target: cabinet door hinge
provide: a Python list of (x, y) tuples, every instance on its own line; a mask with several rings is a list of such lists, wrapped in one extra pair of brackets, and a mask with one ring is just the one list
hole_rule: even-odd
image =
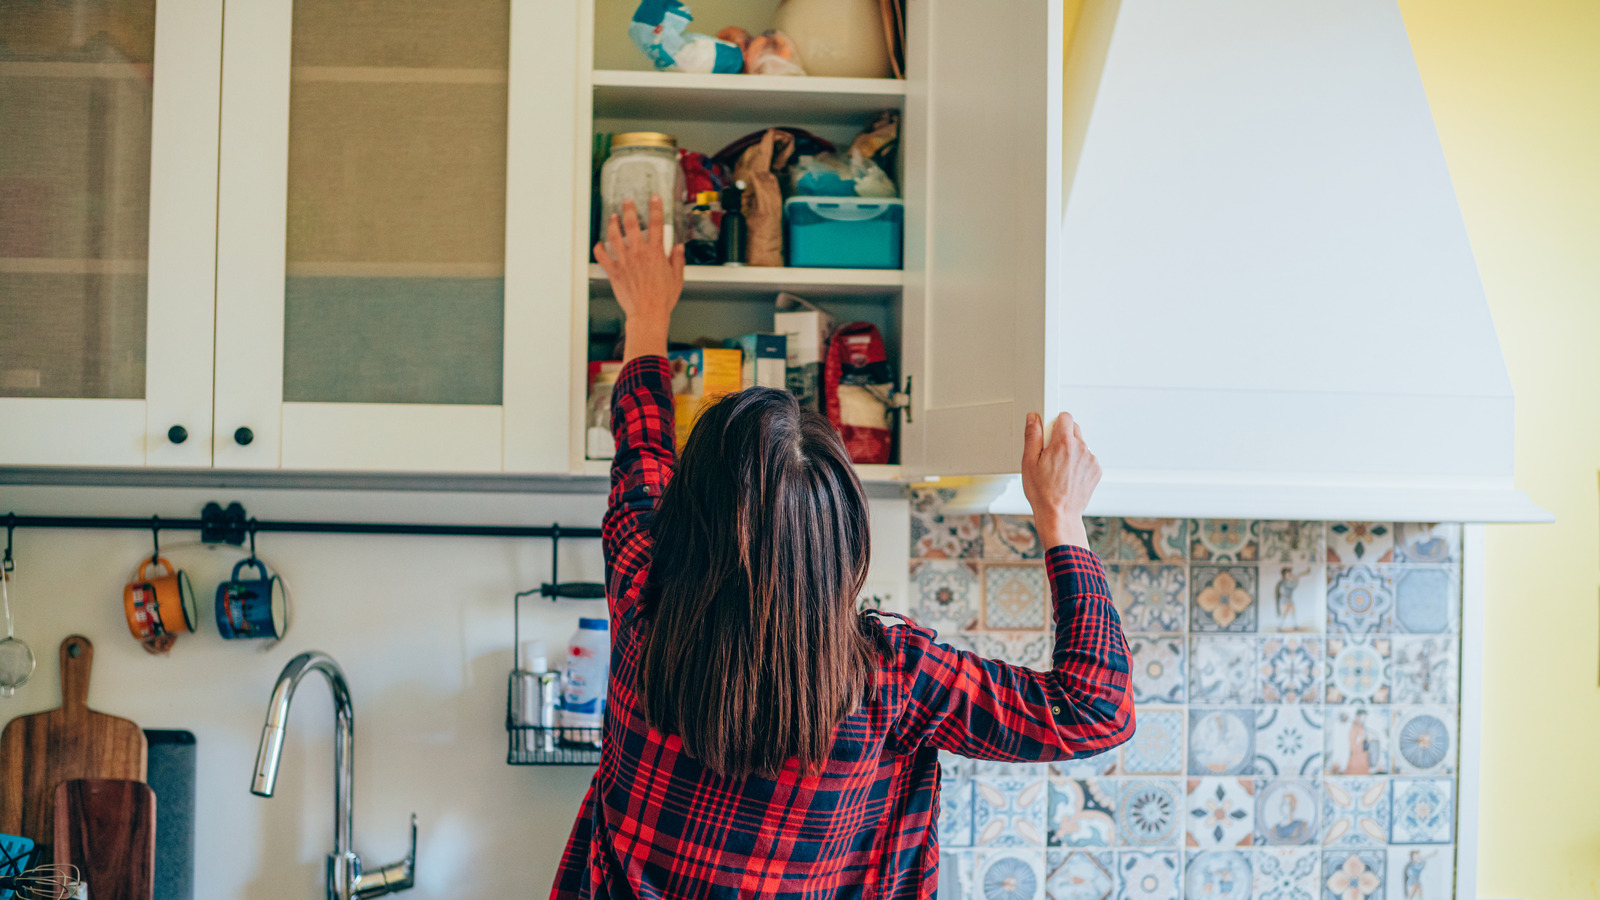
[(905, 423), (913, 423), (913, 380), (909, 374), (905, 379), (903, 391), (893, 391), (889, 398), (889, 405), (891, 409), (903, 413)]

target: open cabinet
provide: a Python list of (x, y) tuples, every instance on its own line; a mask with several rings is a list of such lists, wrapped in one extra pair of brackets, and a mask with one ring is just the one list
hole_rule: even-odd
[[(654, 71), (626, 34), (632, 0), (586, 0), (580, 6), (581, 79), (574, 178), (582, 186), (573, 222), (575, 231), (570, 431), (575, 470), (602, 473), (609, 463), (587, 458), (582, 437), (590, 337), (616, 332), (621, 316), (599, 269), (589, 263), (591, 147), (593, 135), (646, 130), (674, 135), (679, 147), (712, 154), (735, 139), (768, 126), (803, 127), (843, 148), (883, 108), (902, 113), (896, 182), (905, 206), (903, 270), (855, 269), (689, 267), (671, 338), (682, 342), (771, 330), (774, 295), (786, 290), (822, 306), (840, 322), (870, 321), (882, 332), (897, 385), (910, 396), (898, 420), (892, 464), (857, 467), (865, 480), (908, 480), (927, 474), (1013, 470), (1024, 411), (1041, 408), (1050, 244), (1060, 223), (1061, 0), (1025, 0), (997, 9), (981, 5), (911, 0), (906, 5), (906, 78), (880, 79), (690, 74)], [(758, 33), (770, 26), (777, 2), (695, 3), (692, 30), (712, 33), (732, 23)]]

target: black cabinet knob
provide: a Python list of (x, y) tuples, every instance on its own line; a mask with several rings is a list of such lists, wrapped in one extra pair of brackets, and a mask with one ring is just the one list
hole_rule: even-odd
[(188, 434), (187, 429), (180, 425), (172, 425), (166, 434), (172, 444), (182, 444), (187, 440)]
[(237, 444), (241, 446), (249, 445), (253, 441), (254, 437), (252, 430), (247, 427), (239, 427), (234, 433), (234, 439)]

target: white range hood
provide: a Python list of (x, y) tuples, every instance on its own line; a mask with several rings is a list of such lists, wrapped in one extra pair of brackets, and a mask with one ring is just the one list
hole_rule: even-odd
[[(1055, 404), (1076, 414), (1106, 471), (1092, 511), (1098, 514), (1446, 521), (1543, 521), (1552, 518), (1513, 486), (1513, 395), (1461, 215), (1400, 13), (1392, 0), (1207, 0), (1124, 0), (1085, 7), (1068, 68), (1065, 186), (1059, 291), (1050, 323)], [(1028, 511), (1014, 478), (973, 485), (969, 502), (1001, 513)]]

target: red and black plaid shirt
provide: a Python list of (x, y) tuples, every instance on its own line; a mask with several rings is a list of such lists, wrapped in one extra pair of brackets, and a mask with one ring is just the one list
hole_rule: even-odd
[(673, 412), (668, 365), (661, 357), (644, 357), (626, 364), (613, 390), (613, 425), (616, 447), (608, 512), (603, 525), (613, 643), (602, 758), (578, 816), (552, 889), (552, 898), (763, 897), (800, 898), (933, 898), (937, 881), (938, 749), (981, 759), (1036, 762), (1094, 755), (1126, 741), (1135, 731), (1126, 644), (1099, 561), (1090, 551), (1065, 545), (1046, 554), (1057, 618), (1052, 671), (1040, 672), (954, 650), (915, 625), (883, 628), (888, 654), (881, 657), (875, 697), (838, 725), (829, 761), (816, 776), (800, 777), (792, 765), (776, 779), (719, 777), (684, 752), (680, 737), (661, 734), (646, 725), (633, 684), (648, 623), (636, 613), (652, 555), (650, 517), (674, 467)]

